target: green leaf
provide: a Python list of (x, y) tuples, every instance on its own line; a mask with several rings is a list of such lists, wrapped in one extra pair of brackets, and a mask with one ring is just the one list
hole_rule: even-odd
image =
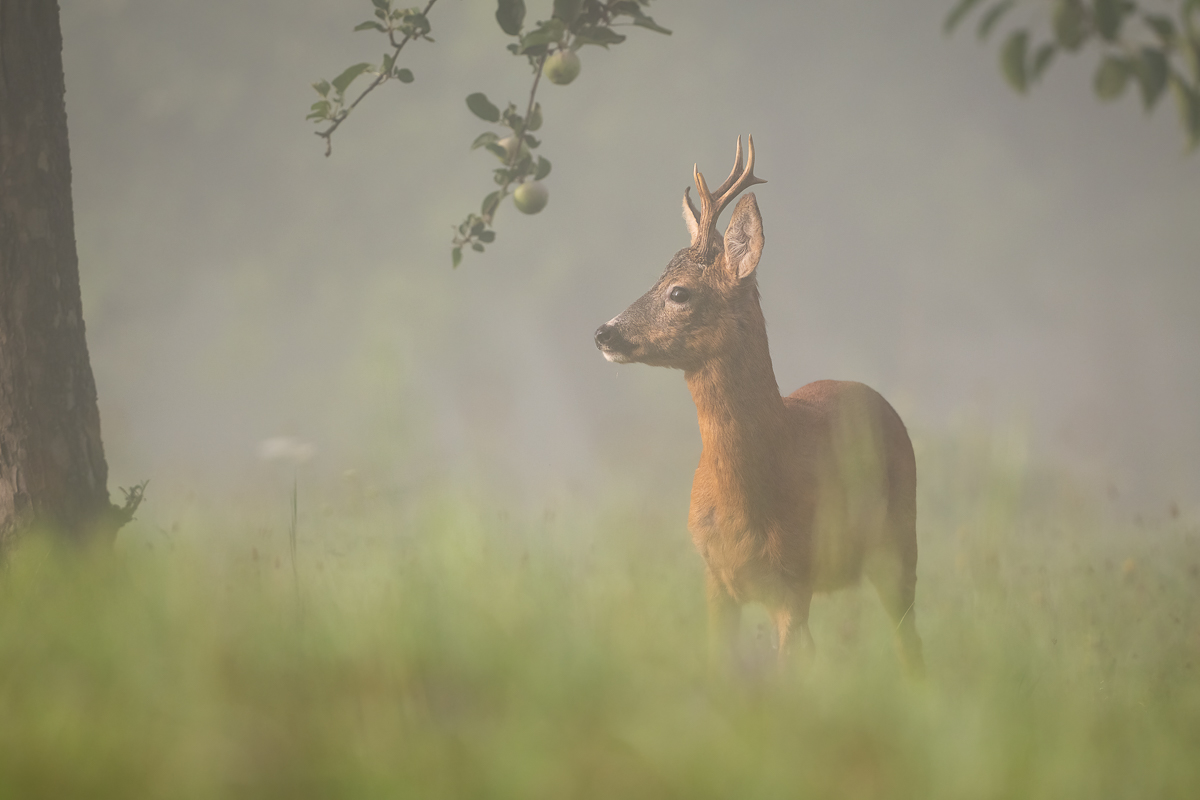
[(1015, 4), (1015, 0), (1005, 0), (990, 8), (987, 12), (981, 19), (977, 31), (977, 35), (980, 40), (985, 40), (989, 35), (991, 31), (1000, 20)]
[(322, 98), (327, 96), (330, 90), (331, 86), (329, 82), (325, 80), (321, 80), (311, 85)]
[(380, 72), (386, 75), (392, 73), (395, 60), (395, 54), (384, 54)]
[(515, 104), (509, 103), (502, 115), (502, 121), (504, 125), (515, 131), (519, 128), (524, 125), (524, 117), (518, 113)]
[(1001, 68), (1005, 78), (1012, 88), (1023, 95), (1027, 90), (1028, 80), (1026, 69), (1026, 61), (1029, 38), (1029, 33), (1025, 30), (1018, 30), (1010, 34), (1000, 52)]
[(537, 68), (537, 59), (544, 55), (548, 54), (550, 47), (549, 45), (541, 44), (526, 46), (522, 44), (518, 46), (517, 55), (522, 55), (528, 57), (531, 68)]
[(1126, 0), (1094, 0), (1094, 14), (1096, 29), (1106, 41), (1115, 42), (1119, 36), (1124, 17), (1134, 10), (1134, 5)]
[(386, 27), (377, 21), (371, 20), (359, 24), (354, 28), (354, 32), (373, 29), (382, 32), (386, 32)]
[(478, 237), (481, 242), (488, 243), (492, 243), (495, 239), (495, 231), (491, 230), (486, 230), (479, 233)]
[(477, 116), (489, 122), (497, 122), (500, 117), (500, 112), (498, 108), (489, 101), (485, 94), (481, 93), (473, 93), (466, 98), (466, 103), (469, 109)]
[(1142, 97), (1144, 110), (1148, 112), (1152, 110), (1166, 88), (1170, 70), (1168, 59), (1164, 53), (1152, 47), (1143, 47), (1137, 59), (1132, 62), (1133, 71), (1137, 78)]
[(400, 68), (395, 73), (395, 77), (403, 83), (412, 83), (415, 79), (415, 77), (409, 68)]
[[(608, 7), (611, 16), (628, 16), (633, 18), (633, 24), (645, 28), (664, 34), (670, 35), (671, 31), (655, 23), (653, 19), (645, 14), (641, 7), (648, 4), (649, 0), (641, 0), (637, 3), (633, 0), (621, 0), (617, 2), (612, 2)], [(602, 19), (597, 16), (588, 20), (598, 24)]]
[(534, 149), (540, 146), (540, 141), (531, 135), (529, 134), (525, 134), (523, 139), (529, 148)]
[(429, 41), (434, 41), (426, 35), (431, 31), (431, 26), (426, 16), (417, 9), (409, 9), (402, 12), (399, 30), (407, 36), (414, 38), (424, 37)]
[(1177, 74), (1172, 74), (1171, 79), (1172, 88), (1177, 100), (1181, 121), (1188, 139), (1187, 151), (1194, 150), (1200, 142), (1200, 95), (1195, 88), (1190, 86)]
[(322, 100), (313, 104), (310, 109), (311, 113), (306, 116), (306, 120), (313, 120), (318, 121), (330, 118), (331, 104), (327, 101)]
[(480, 253), (484, 252), (485, 248), (483, 244), (479, 242), (474, 242), (471, 246), (473, 250)]
[(657, 24), (651, 17), (644, 15), (636, 16), (633, 22), (634, 25), (667, 35), (671, 35), (672, 31)]
[(553, 12), (552, 16), (563, 21), (569, 26), (574, 23), (580, 12), (583, 5), (583, 0), (554, 0), (553, 5)]
[(490, 217), (496, 210), (502, 198), (502, 194), (500, 190), (496, 190), (485, 197), (481, 207), (481, 212), (484, 217)]
[(1057, 51), (1057, 46), (1053, 43), (1045, 43), (1036, 52), (1032, 60), (1029, 73), (1029, 78), (1030, 82), (1038, 80), (1052, 61)]
[(502, 30), (511, 37), (520, 35), (526, 11), (523, 0), (498, 0), (498, 8), (495, 16)]
[(535, 173), (534, 179), (540, 181), (549, 175), (551, 170), (551, 165), (550, 161), (543, 157), (539, 156)]
[(372, 4), (378, 9), (387, 12), (390, 8), (391, 3), (390, 0), (372, 0)]
[(944, 34), (948, 35), (952, 33), (964, 17), (979, 4), (983, 0), (960, 0), (946, 17), (943, 27)]
[(452, 249), (452, 267), (456, 268), (460, 265), (462, 258), (462, 252), (461, 247), (456, 247)]
[(343, 71), (339, 76), (332, 81), (332, 86), (339, 94), (343, 94), (352, 82), (360, 75), (367, 70), (372, 68), (373, 65), (368, 63), (361, 63), (352, 66)]
[(469, 149), (473, 150), (496, 142), (500, 139), (497, 134), (489, 131), (479, 135), (474, 141)]
[(1174, 42), (1176, 35), (1176, 28), (1174, 22), (1169, 16), (1147, 14), (1142, 17), (1146, 25), (1153, 30), (1165, 46), (1169, 46)]
[(509, 155), (508, 151), (502, 146), (495, 142), (486, 142), (483, 146), (490, 152), (497, 156), (502, 161), (507, 162)]
[(541, 24), (541, 26), (522, 37), (521, 42), (521, 52), (525, 52), (534, 46), (555, 44), (562, 41), (566, 28), (562, 20), (552, 19)]
[(512, 175), (516, 178), (522, 177), (528, 174), (532, 171), (533, 165), (532, 154), (527, 153), (519, 159), (512, 169)]
[(540, 103), (535, 103), (526, 126), (526, 131), (536, 131), (542, 126), (543, 120), (542, 112), (540, 107)]
[(1097, 70), (1094, 77), (1094, 88), (1098, 97), (1103, 100), (1112, 100), (1118, 98), (1125, 90), (1130, 73), (1130, 67), (1124, 59), (1118, 57), (1108, 56), (1102, 61)]
[(575, 36), (572, 43), (572, 50), (585, 45), (592, 44), (606, 48), (611, 44), (618, 44), (625, 41), (626, 37), (613, 31), (609, 27), (599, 26), (590, 26), (580, 30)]
[(1072, 52), (1078, 50), (1086, 40), (1090, 32), (1088, 25), (1088, 15), (1081, 0), (1059, 0), (1053, 15), (1053, 27), (1056, 40), (1065, 49)]

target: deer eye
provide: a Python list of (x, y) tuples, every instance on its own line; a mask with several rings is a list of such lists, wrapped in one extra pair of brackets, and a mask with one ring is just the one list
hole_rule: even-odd
[(680, 286), (676, 286), (669, 292), (669, 299), (673, 302), (681, 304), (687, 302), (690, 297), (690, 292), (686, 287)]

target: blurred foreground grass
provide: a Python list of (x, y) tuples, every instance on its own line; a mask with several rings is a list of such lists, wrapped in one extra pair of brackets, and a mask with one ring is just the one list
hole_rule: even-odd
[(763, 613), (750, 610), (744, 619), (745, 674), (732, 686), (706, 683), (701, 566), (683, 527), (687, 509), (642, 502), (511, 517), (496, 504), (452, 494), (397, 500), (331, 499), (323, 511), (302, 494), (296, 580), (291, 567), (283, 496), (243, 510), (179, 509), (179, 523), (166, 532), (135, 525), (123, 533), (116, 553), (69, 554), (33, 536), (17, 548), (0, 577), (0, 798), (191, 797), (833, 798), (1192, 798), (1200, 796), (1200, 524), (1184, 515), (1137, 526), (1120, 523), (1062, 482), (1027, 467), (1018, 448), (970, 437), (950, 443), (918, 443), (921, 474), (919, 619), (931, 676), (926, 686), (909, 686), (900, 678), (884, 613), (867, 587), (813, 602), (817, 662), (808, 676), (773, 679)]

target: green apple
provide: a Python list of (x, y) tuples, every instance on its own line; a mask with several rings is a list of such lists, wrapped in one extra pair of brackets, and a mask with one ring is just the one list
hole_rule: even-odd
[(543, 67), (543, 74), (553, 83), (559, 85), (566, 85), (572, 82), (578, 75), (581, 69), (581, 63), (577, 54), (569, 50), (560, 50), (550, 55), (546, 60)]
[[(500, 147), (504, 149), (506, 155), (503, 160), (506, 164), (512, 162), (514, 150), (518, 147), (518, 140), (514, 135), (497, 140), (496, 144)], [(531, 154), (525, 141), (519, 142), (520, 151), (515, 160), (518, 161), (526, 155)]]
[(546, 205), (548, 201), (548, 191), (542, 181), (531, 181), (520, 184), (513, 193), (514, 204), (519, 211), (526, 214), (535, 214), (541, 211)]

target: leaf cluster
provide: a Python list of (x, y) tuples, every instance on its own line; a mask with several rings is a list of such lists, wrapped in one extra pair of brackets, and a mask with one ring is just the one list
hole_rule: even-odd
[[(331, 154), (331, 139), (334, 132), (363, 98), (378, 86), (393, 79), (405, 84), (414, 82), (412, 70), (396, 66), (396, 62), (401, 50), (411, 40), (422, 39), (433, 43), (428, 13), (437, 0), (430, 0), (424, 8), (393, 8), (393, 0), (372, 0), (375, 19), (365, 21), (354, 27), (354, 31), (377, 31), (387, 36), (392, 51), (384, 53), (378, 65), (368, 62), (358, 63), (347, 68), (331, 81), (321, 80), (311, 85), (321, 98), (311, 106), (307, 119), (318, 124), (328, 123), (328, 127), (315, 133), (326, 140), (326, 155)], [(346, 93), (353, 82), (365, 73), (376, 77), (352, 102), (347, 102)]]
[[(606, 48), (627, 38), (613, 29), (615, 25), (631, 25), (670, 35), (671, 31), (657, 24), (645, 11), (651, 0), (553, 0), (551, 17), (525, 29), (526, 8), (524, 0), (498, 0), (495, 17), (502, 31), (516, 40), (506, 47), (512, 54), (527, 59), (535, 75), (524, 114), (510, 101), (503, 111), (479, 91), (465, 98), (469, 110), (482, 119), (499, 127), (500, 131), (486, 131), (475, 138), (470, 149), (486, 149), (501, 160), (501, 166), (493, 169), (493, 180), (499, 187), (484, 198), (478, 214), (472, 212), (456, 227), (452, 245), (452, 263), (459, 266), (464, 246), (481, 253), (496, 237), (491, 227), (496, 212), (514, 185), (530, 180), (539, 181), (550, 175), (551, 161), (532, 152), (542, 143), (531, 134), (542, 126), (542, 107), (535, 99), (544, 61), (552, 52), (575, 51), (588, 44)], [(418, 38), (433, 42), (428, 14), (437, 0), (429, 0), (423, 8), (395, 8), (392, 0), (371, 0), (375, 17), (356, 25), (354, 31), (374, 31), (386, 35), (392, 50), (385, 53), (378, 65), (366, 61), (348, 67), (331, 81), (321, 80), (312, 85), (320, 97), (311, 107), (307, 119), (327, 126), (315, 133), (326, 141), (326, 156), (330, 155), (332, 135), (358, 104), (374, 89), (392, 79), (409, 84), (415, 79), (411, 70), (396, 65), (400, 52), (408, 42)], [(362, 75), (375, 77), (352, 102), (346, 96), (352, 84)]]
[(514, 55), (524, 55), (533, 60), (556, 48), (577, 50), (586, 45), (607, 46), (625, 41), (625, 36), (613, 30), (613, 25), (629, 24), (669, 35), (671, 31), (657, 24), (644, 10), (650, 0), (554, 0), (552, 17), (548, 20), (539, 22), (529, 31), (524, 31), (525, 4), (522, 0), (499, 0), (496, 18), (502, 30), (519, 40), (507, 46)]
[(428, 35), (432, 29), (425, 13), (420, 8), (392, 9), (391, 0), (371, 0), (374, 6), (376, 19), (363, 22), (355, 27), (354, 31), (375, 30), (388, 34), (393, 41), (396, 33), (400, 33), (406, 38), (423, 38), (431, 42), (435, 41)]
[(543, 121), (542, 107), (535, 99), (543, 64), (551, 52), (576, 51), (587, 44), (605, 48), (625, 41), (626, 37), (613, 29), (614, 25), (633, 25), (669, 35), (671, 31), (659, 25), (644, 11), (651, 0), (553, 0), (551, 17), (526, 28), (526, 8), (524, 0), (498, 0), (495, 17), (502, 31), (516, 40), (506, 47), (514, 55), (528, 60), (534, 76), (526, 111), (522, 115), (517, 105), (509, 102), (503, 111), (479, 91), (466, 97), (467, 107), (476, 117), (500, 127), (500, 132), (486, 131), (475, 138), (470, 149), (486, 149), (502, 161), (502, 166), (493, 169), (493, 180), (499, 187), (482, 200), (479, 214), (471, 213), (457, 227), (452, 243), (452, 265), (460, 265), (465, 246), (479, 253), (496, 238), (491, 224), (501, 203), (510, 193), (510, 188), (528, 180), (540, 181), (550, 174), (550, 160), (532, 152), (542, 143), (530, 133), (539, 130)]
[(502, 112), (482, 93), (473, 93), (466, 98), (468, 108), (478, 117), (498, 125), (508, 133), (504, 137), (493, 131), (485, 131), (472, 142), (470, 150), (487, 149), (503, 163), (493, 170), (494, 181), (500, 188), (488, 194), (482, 202), (479, 215), (471, 213), (457, 228), (452, 245), (452, 264), (456, 268), (461, 262), (463, 248), (468, 246), (476, 252), (483, 252), (486, 245), (494, 241), (496, 233), (490, 227), (501, 202), (509, 193), (510, 186), (528, 179), (541, 180), (550, 174), (551, 162), (539, 154), (535, 160), (533, 152), (542, 143), (531, 134), (542, 126), (541, 104), (534, 102), (527, 116), (519, 113), (516, 105), (510, 102)]
[[(1013, 89), (1023, 94), (1038, 81), (1059, 53), (1075, 54), (1091, 43), (1101, 52), (1093, 80), (1093, 89), (1100, 100), (1111, 101), (1122, 96), (1131, 82), (1138, 86), (1144, 110), (1150, 113), (1170, 86), (1175, 95), (1189, 151), (1200, 145), (1200, 26), (1195, 19), (1200, 15), (1200, 0), (1178, 0), (1174, 16), (1143, 10), (1132, 0), (1055, 0), (1050, 29), (1040, 44), (1036, 44), (1031, 26), (1018, 27), (1008, 33), (1000, 50), (1000, 72)], [(1015, 0), (999, 0), (980, 14), (977, 24), (977, 38), (985, 41), (994, 29), (1016, 6)], [(987, 0), (959, 0), (946, 17), (944, 31), (951, 34), (975, 9), (987, 5)]]

